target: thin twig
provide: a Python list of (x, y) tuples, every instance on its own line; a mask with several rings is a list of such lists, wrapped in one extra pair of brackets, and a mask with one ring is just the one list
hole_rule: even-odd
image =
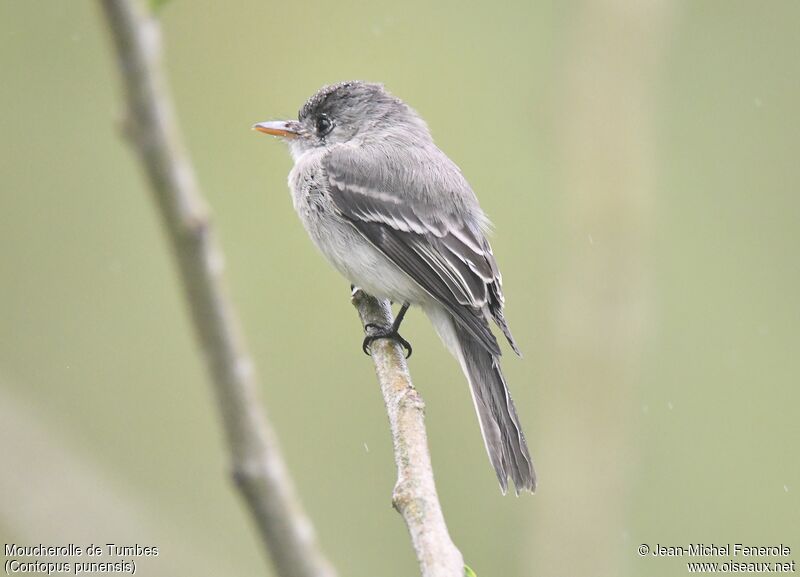
[[(402, 348), (394, 341), (383, 339), (372, 342), (370, 349), (389, 418), (398, 477), (392, 496), (393, 505), (405, 520), (420, 567), (422, 577), (464, 577), (463, 557), (450, 538), (438, 498), (435, 486), (424, 421), (424, 402), (412, 383)], [(357, 289), (352, 299), (364, 326), (370, 323), (381, 326), (389, 326), (394, 322), (388, 301), (376, 299)]]
[(112, 37), (128, 103), (126, 130), (144, 168), (176, 261), (195, 332), (213, 383), (231, 458), (234, 479), (250, 510), (280, 577), (333, 577), (336, 573), (319, 548), (311, 524), (302, 509), (277, 444), (276, 436), (257, 399), (257, 383), (252, 362), (245, 348), (232, 305), (228, 299), (222, 276), (223, 261), (193, 169), (183, 148), (160, 59), (161, 49), (158, 24), (136, 0), (100, 0)]

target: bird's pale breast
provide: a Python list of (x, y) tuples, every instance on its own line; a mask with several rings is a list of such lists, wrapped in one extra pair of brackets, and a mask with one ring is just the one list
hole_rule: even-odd
[(396, 302), (406, 302), (424, 304), (430, 300), (429, 295), (415, 282), (379, 251), (342, 217), (337, 214), (328, 192), (327, 179), (321, 164), (322, 151), (311, 151), (299, 157), (289, 176), (289, 185), (292, 192), (294, 207), (313, 242), (333, 266), (353, 284), (380, 298), (388, 298)]

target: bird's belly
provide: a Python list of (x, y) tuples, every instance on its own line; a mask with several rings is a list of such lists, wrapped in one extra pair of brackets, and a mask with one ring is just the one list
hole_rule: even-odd
[(313, 242), (333, 266), (354, 285), (379, 298), (388, 298), (396, 302), (406, 302), (421, 304), (430, 299), (424, 290), (369, 242), (353, 227), (337, 213), (326, 187), (319, 161), (320, 153), (309, 153), (298, 161), (289, 176), (290, 189), (292, 190), (294, 207)]
[(422, 303), (428, 300), (424, 290), (347, 223), (324, 214), (310, 220), (302, 219), (314, 243), (333, 266), (352, 283), (372, 295), (381, 298), (388, 298), (396, 302)]

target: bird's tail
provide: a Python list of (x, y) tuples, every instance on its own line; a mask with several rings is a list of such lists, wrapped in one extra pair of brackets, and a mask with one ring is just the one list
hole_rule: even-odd
[(536, 487), (536, 477), (532, 462), (513, 402), (499, 364), (499, 357), (492, 355), (466, 330), (445, 311), (438, 307), (434, 310), (426, 310), (442, 339), (460, 363), (470, 385), (473, 400), (487, 452), (505, 495), (509, 477), (513, 481), (517, 495), (522, 490), (534, 491)]

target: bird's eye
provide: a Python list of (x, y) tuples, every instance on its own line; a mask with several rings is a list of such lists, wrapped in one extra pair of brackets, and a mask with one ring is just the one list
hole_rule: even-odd
[(320, 136), (324, 136), (331, 131), (333, 127), (333, 123), (331, 119), (325, 114), (320, 114), (317, 118), (315, 127), (317, 132)]

